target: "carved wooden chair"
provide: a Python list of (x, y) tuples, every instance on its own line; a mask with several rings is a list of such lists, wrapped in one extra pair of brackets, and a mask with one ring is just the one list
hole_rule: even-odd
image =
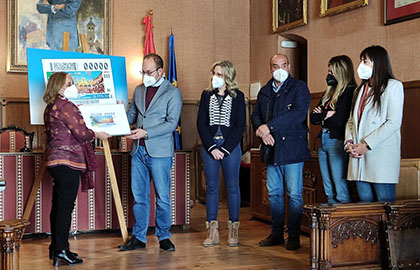
[(30, 133), (20, 128), (13, 125), (8, 126), (8, 127), (0, 129), (0, 152), (32, 152), (32, 147), (34, 135), (34, 131)]
[(132, 140), (127, 138), (124, 136), (119, 136), (118, 139), (119, 151), (124, 152), (131, 152)]
[(398, 269), (420, 269), (420, 241), (419, 243), (420, 235), (420, 201), (409, 201), (405, 202), (397, 203), (386, 205), (387, 214), (389, 218), (386, 224), (387, 245), (389, 262), (389, 269), (395, 270)]

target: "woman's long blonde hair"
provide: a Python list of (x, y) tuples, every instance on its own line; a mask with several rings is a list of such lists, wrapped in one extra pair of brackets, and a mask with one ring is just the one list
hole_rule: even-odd
[[(237, 81), (236, 80), (236, 71), (234, 66), (230, 61), (226, 60), (222, 61), (215, 62), (212, 66), (211, 71), (215, 71), (214, 70), (216, 66), (220, 66), (221, 67), (224, 78), (228, 92), (231, 97), (235, 98), (237, 94), (236, 94), (235, 90), (239, 90), (239, 85)], [(208, 89), (209, 90), (213, 90), (213, 87), (211, 82), (212, 76), (210, 80), (210, 85)]]
[(66, 82), (66, 78), (68, 74), (64, 72), (56, 72), (51, 75), (48, 81), (47, 86), (45, 92), (43, 96), (43, 100), (48, 104), (52, 103), (57, 99), (58, 93), (65, 83)]
[(354, 71), (353, 64), (351, 60), (348, 56), (344, 55), (339, 55), (341, 56), (336, 56), (331, 58), (328, 64), (331, 68), (334, 76), (338, 83), (337, 85), (329, 86), (325, 92), (321, 100), (321, 105), (324, 106), (330, 101), (330, 105), (332, 109), (336, 109), (335, 107), (338, 99), (345, 90), (347, 86), (357, 86), (354, 77)]

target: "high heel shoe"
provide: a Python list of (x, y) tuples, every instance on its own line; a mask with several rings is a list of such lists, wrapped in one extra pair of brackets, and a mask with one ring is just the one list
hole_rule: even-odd
[[(53, 250), (49, 249), (49, 259), (52, 259), (53, 257)], [(74, 257), (78, 257), (78, 253), (75, 253), (69, 250), (70, 254)]]
[(79, 258), (75, 257), (74, 258), (69, 250), (57, 250), (55, 251), (54, 251), (52, 259), (53, 259), (53, 265), (54, 267), (58, 266), (59, 262), (60, 261), (61, 261), (66, 264), (71, 265), (79, 264), (83, 262), (83, 260)]

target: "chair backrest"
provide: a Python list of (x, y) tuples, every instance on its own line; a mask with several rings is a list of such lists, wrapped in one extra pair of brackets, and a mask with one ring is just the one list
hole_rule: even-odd
[(132, 139), (129, 139), (124, 136), (120, 136), (119, 138), (118, 136), (119, 150), (119, 151), (124, 152), (130, 152), (131, 150), (132, 143)]
[(0, 129), (0, 152), (28, 152), (32, 151), (32, 145), (34, 136), (34, 132), (30, 133), (20, 128), (13, 125), (8, 126), (8, 127)]
[(403, 201), (400, 203), (390, 204), (385, 206), (388, 213), (389, 219), (386, 223), (386, 232), (388, 248), (389, 269), (420, 269), (420, 242), (418, 241), (420, 238), (420, 201)]

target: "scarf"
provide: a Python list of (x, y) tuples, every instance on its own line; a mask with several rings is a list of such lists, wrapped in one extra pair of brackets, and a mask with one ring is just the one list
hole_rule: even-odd
[(92, 145), (88, 142), (84, 143), (83, 144), (83, 150), (86, 162), (86, 171), (82, 172), (81, 175), (82, 192), (86, 192), (89, 190), (87, 189), (92, 189), (95, 187), (94, 180), (94, 172), (99, 166), (95, 153), (94, 153)]

